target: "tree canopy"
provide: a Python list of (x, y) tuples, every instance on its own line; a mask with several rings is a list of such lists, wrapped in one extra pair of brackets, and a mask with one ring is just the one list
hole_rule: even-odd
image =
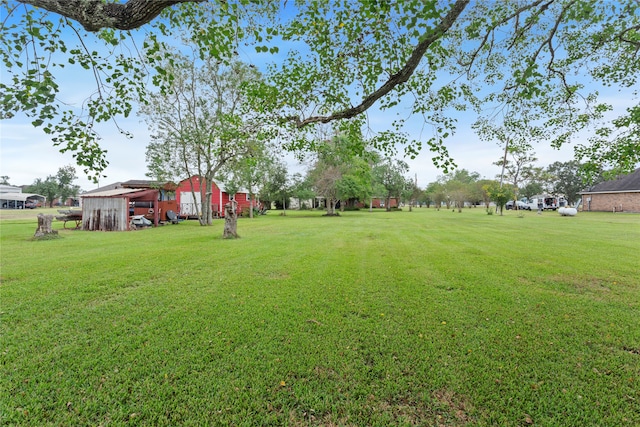
[(49, 174), (45, 179), (37, 178), (32, 185), (28, 187), (28, 192), (39, 194), (45, 196), (50, 207), (53, 207), (54, 200), (59, 198), (59, 202), (64, 205), (69, 197), (77, 196), (80, 190), (78, 186), (72, 183), (76, 178), (76, 170), (71, 164), (58, 169), (58, 171), (55, 176)]
[[(265, 81), (254, 84), (251, 92), (265, 119), (291, 132), (286, 147), (293, 149), (314, 148), (307, 127), (333, 121), (343, 135), (368, 130), (377, 148), (391, 150), (402, 144), (410, 157), (426, 145), (434, 152), (434, 164), (447, 169), (453, 166), (446, 147), (455, 131), (458, 110), (473, 110), (482, 120), (525, 119), (544, 130), (552, 146), (567, 144), (575, 133), (589, 126), (594, 138), (576, 143), (576, 154), (595, 165), (630, 169), (640, 161), (638, 79), (640, 68), (640, 4), (635, 0), (604, 2), (588, 0), (508, 0), (497, 2), (406, 0), (391, 2), (364, 0), (345, 2), (340, 0), (275, 2), (266, 0), (194, 1), (126, 1), (2, 0), (4, 20), (0, 27), (1, 57), (8, 74), (0, 85), (3, 95), (3, 119), (24, 113), (51, 135), (55, 144), (75, 153), (78, 164), (99, 174), (107, 164), (93, 124), (128, 115), (139, 101), (145, 103), (147, 88), (152, 83), (162, 87), (173, 78), (161, 64), (163, 48), (179, 39), (191, 41), (202, 59), (229, 62), (240, 50), (253, 49), (257, 55), (269, 55)], [(79, 108), (70, 108), (61, 98), (57, 77), (64, 66), (86, 67), (88, 78), (95, 80), (96, 89)], [(613, 120), (601, 122), (612, 106), (600, 101), (591, 83), (623, 91), (632, 101), (625, 114)], [(373, 107), (395, 114), (391, 129), (378, 129), (368, 119), (367, 110)], [(408, 116), (420, 116), (431, 133), (413, 142), (405, 123)], [(83, 32), (95, 32), (90, 45)], [(144, 33), (129, 32), (140, 27)]]
[[(265, 128), (254, 116), (246, 104), (242, 87), (249, 81), (256, 81), (261, 77), (256, 70), (236, 61), (226, 67), (209, 60), (205, 61), (198, 67), (192, 57), (174, 52), (166, 52), (165, 67), (174, 77), (164, 91), (149, 96), (149, 102), (141, 110), (152, 132), (151, 141), (147, 148), (147, 158), (153, 177), (161, 180), (170, 179), (181, 180), (197, 175), (210, 185), (222, 170), (234, 163), (249, 162), (254, 154), (264, 152)], [(198, 215), (202, 225), (212, 225), (211, 196), (210, 188), (201, 185), (201, 210)]]

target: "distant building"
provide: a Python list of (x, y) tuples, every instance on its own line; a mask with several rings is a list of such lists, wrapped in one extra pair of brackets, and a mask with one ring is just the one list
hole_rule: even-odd
[(580, 193), (582, 196), (583, 211), (633, 212), (640, 213), (640, 167), (630, 174), (621, 176), (615, 180), (599, 183)]
[(44, 205), (46, 201), (46, 197), (38, 194), (30, 193), (23, 193), (21, 187), (2, 184), (0, 187), (0, 208), (7, 209), (17, 209), (32, 208)]

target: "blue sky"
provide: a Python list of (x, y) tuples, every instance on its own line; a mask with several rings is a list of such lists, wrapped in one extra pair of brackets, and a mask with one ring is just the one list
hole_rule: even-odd
[[(48, 136), (30, 124), (30, 119), (19, 115), (9, 120), (3, 120), (0, 127), (0, 175), (9, 175), (11, 184), (18, 185), (32, 184), (35, 179), (55, 174), (60, 167), (75, 163), (70, 153), (62, 154), (53, 145)], [(102, 138), (101, 145), (108, 151), (107, 158), (110, 163), (98, 185), (133, 179), (146, 179), (145, 148), (149, 141), (149, 131), (141, 118), (134, 114), (126, 119), (118, 119), (119, 126), (133, 134), (132, 140), (124, 137), (112, 123), (101, 124), (95, 128)], [(478, 172), (482, 177), (494, 178), (501, 170), (492, 163), (501, 158), (503, 149), (494, 142), (482, 142), (470, 127), (477, 117), (472, 112), (459, 115), (458, 130), (446, 143), (450, 153), (460, 168)], [(94, 89), (92, 77), (89, 71), (66, 68), (57, 72), (62, 98), (69, 102), (80, 104)], [(410, 166), (410, 177), (417, 176), (418, 184), (423, 187), (443, 173), (434, 166), (431, 160), (432, 154), (426, 148), (416, 159), (405, 159)], [(570, 145), (556, 151), (547, 145), (537, 145), (535, 151), (539, 166), (545, 166), (555, 161), (566, 161), (573, 158), (573, 149)], [(612, 117), (632, 104), (630, 99), (615, 91), (606, 92), (606, 100), (615, 107)], [(376, 130), (383, 130), (387, 124), (391, 125), (392, 114), (379, 112), (375, 107), (367, 112), (369, 121), (376, 124)], [(421, 131), (423, 123), (421, 118), (415, 116), (409, 124), (412, 138), (425, 140), (431, 135), (428, 129)], [(250, 46), (240, 50), (240, 59), (246, 62), (261, 64), (264, 60)], [(86, 191), (98, 186), (85, 177), (80, 167), (76, 167), (79, 177), (76, 184)], [(287, 158), (291, 173), (304, 171), (304, 166), (297, 163), (291, 154)], [(582, 133), (578, 138), (587, 138), (589, 133)]]

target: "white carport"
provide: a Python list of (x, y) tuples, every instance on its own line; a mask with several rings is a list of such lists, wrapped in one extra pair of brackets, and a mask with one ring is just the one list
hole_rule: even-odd
[(26, 201), (31, 200), (38, 201), (44, 204), (46, 200), (46, 197), (38, 194), (30, 193), (5, 192), (0, 194), (0, 207), (10, 209), (20, 209), (24, 208)]

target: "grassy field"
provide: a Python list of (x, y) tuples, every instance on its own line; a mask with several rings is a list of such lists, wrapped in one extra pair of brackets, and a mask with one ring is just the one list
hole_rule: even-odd
[(19, 218), (0, 211), (2, 369), (0, 407), (1, 425), (174, 426), (178, 425), (475, 426), (640, 426), (640, 215), (583, 213), (565, 218), (555, 213), (488, 215), (480, 208), (458, 212), (417, 209), (412, 212), (347, 212), (338, 218), (321, 217), (322, 212), (291, 212), (285, 218), (272, 211), (267, 216), (239, 221), (240, 240), (221, 240), (223, 222), (204, 229), (193, 222), (131, 232), (109, 233), (60, 230), (61, 239), (33, 242), (37, 210)]

